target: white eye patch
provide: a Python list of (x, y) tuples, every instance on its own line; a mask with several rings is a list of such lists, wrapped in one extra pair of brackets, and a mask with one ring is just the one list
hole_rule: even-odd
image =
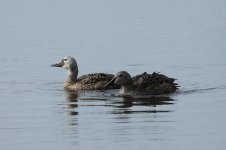
[(68, 60), (67, 57), (64, 57), (63, 60), (66, 61)]

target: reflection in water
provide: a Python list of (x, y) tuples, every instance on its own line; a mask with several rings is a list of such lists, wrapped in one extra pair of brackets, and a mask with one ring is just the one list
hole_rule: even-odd
[(78, 118), (72, 117), (77, 115), (79, 114), (76, 110), (76, 109), (78, 106), (77, 101), (78, 103), (78, 96), (77, 92), (73, 91), (69, 91), (65, 90), (66, 94), (66, 97), (67, 103), (65, 103), (67, 110), (69, 116), (71, 116), (68, 123), (70, 125), (78, 125), (78, 123), (77, 119)]
[[(129, 137), (133, 136), (133, 134), (135, 131), (138, 135), (140, 133), (144, 133), (154, 135), (154, 138), (150, 136), (150, 140), (157, 140), (162, 141), (165, 139), (160, 136), (165, 133), (170, 128), (166, 128), (168, 124), (169, 123), (173, 122), (172, 118), (168, 117), (170, 112), (174, 112), (170, 105), (173, 105), (175, 101), (171, 98), (166, 96), (154, 96), (152, 97), (142, 97), (138, 98), (130, 97), (124, 97), (119, 101), (114, 101), (115, 109), (110, 113), (114, 114), (115, 123), (117, 124), (116, 128), (112, 129), (112, 134), (118, 136), (117, 140), (120, 139), (120, 141), (126, 139), (125, 137)], [(142, 128), (138, 127), (142, 124)]]
[(161, 97), (155, 96), (153, 97), (145, 97), (139, 98), (127, 97), (123, 97), (122, 105), (117, 107), (119, 107), (126, 108), (131, 107), (135, 105), (152, 106), (155, 107), (158, 105), (166, 105), (173, 104), (173, 102), (174, 100), (168, 97)]
[[(79, 100), (85, 101), (89, 101), (89, 103), (79, 105), (83, 107), (86, 106), (102, 106), (111, 107), (115, 108), (112, 113), (114, 114), (121, 113), (127, 114), (136, 113), (155, 113), (166, 112), (170, 112), (173, 110), (159, 110), (159, 106), (157, 111), (157, 106), (171, 105), (174, 104), (174, 100), (171, 98), (167, 96), (153, 96), (151, 97), (102, 97), (80, 97)], [(66, 91), (66, 98), (68, 101), (68, 103), (66, 103), (67, 108), (69, 108), (69, 114), (72, 115), (78, 115), (78, 112), (74, 109), (78, 107), (77, 101), (78, 103), (78, 93), (73, 91)], [(98, 103), (101, 101), (106, 101), (106, 103), (100, 103), (102, 104)], [(136, 106), (146, 106), (144, 107), (134, 107)], [(137, 110), (132, 110), (135, 108), (140, 108)]]
[[(173, 122), (167, 118), (160, 118), (164, 115), (160, 115), (160, 113), (166, 113), (173, 112), (173, 110), (168, 107), (169, 106), (165, 107), (166, 105), (170, 105), (174, 104), (174, 100), (169, 97), (165, 97), (156, 96), (152, 97), (143, 97), (139, 98), (127, 97), (123, 97), (121, 101), (114, 102), (115, 108), (111, 113), (117, 116), (113, 117), (115, 118), (117, 124), (134, 123), (138, 121), (139, 122)], [(133, 115), (136, 114), (138, 116), (135, 122)], [(117, 129), (121, 131), (121, 128)]]
[[(63, 103), (64, 108), (64, 115), (66, 113), (66, 117), (64, 116), (63, 126), (64, 124), (63, 136), (71, 142), (71, 144), (75, 145), (79, 143), (79, 135), (85, 132), (89, 132), (94, 130), (99, 130), (100, 127), (97, 125), (101, 124), (101, 129), (109, 133), (114, 141), (122, 141), (126, 142), (132, 138), (134, 134), (145, 133), (148, 135), (154, 135), (154, 138), (150, 136), (150, 140), (163, 140), (162, 135), (170, 131), (167, 126), (173, 121), (170, 114), (173, 112), (173, 108), (171, 107), (175, 102), (175, 100), (168, 96), (139, 97), (123, 97), (106, 93), (99, 92), (93, 91), (94, 92), (83, 93), (72, 91), (65, 91), (65, 99)], [(109, 117), (112, 119), (105, 119), (104, 121), (96, 123), (96, 120), (105, 118)], [(91, 135), (92, 138), (97, 138), (100, 136), (98, 135)], [(93, 115), (91, 116), (87, 122), (86, 118), (88, 115)], [(81, 110), (87, 110), (84, 112)], [(90, 136), (86, 137), (89, 139)], [(78, 112), (79, 109), (81, 112)]]
[(73, 91), (65, 90), (66, 94), (66, 99), (71, 102), (77, 102), (78, 95), (77, 92)]
[(78, 124), (78, 120), (77, 115), (79, 114), (77, 110), (78, 106), (77, 101), (78, 103), (78, 96), (77, 92), (73, 91), (71, 91), (65, 90), (65, 98), (64, 105), (66, 110), (63, 111), (66, 112), (68, 117), (65, 118), (66, 123), (66, 127), (63, 132), (63, 136), (64, 134), (65, 138), (72, 140), (72, 143), (76, 143), (76, 140), (73, 140), (78, 138), (78, 127), (77, 129)]
[[(122, 120), (120, 122), (125, 119), (129, 119), (127, 118), (131, 117), (125, 114), (149, 114), (166, 113), (174, 111), (168, 108), (170, 107), (163, 107), (166, 105), (170, 105), (174, 104), (175, 99), (174, 101), (172, 98), (164, 96), (155, 96), (151, 97), (142, 97), (138, 98), (130, 97), (122, 97), (122, 99), (120, 100), (115, 101), (115, 100), (112, 102), (115, 109), (110, 113), (114, 114), (118, 114), (116, 117), (116, 119)], [(141, 106), (143, 107), (140, 107)], [(158, 106), (160, 107), (157, 107)]]
[(75, 107), (76, 109), (78, 106), (77, 101), (78, 103), (78, 96), (77, 92), (73, 91), (64, 90), (66, 91), (66, 100), (68, 100), (68, 103), (65, 104), (69, 110), (69, 115), (73, 115), (71, 116), (76, 115), (78, 115), (78, 113), (79, 112), (75, 111)]
[[(139, 98), (129, 97), (123, 97), (123, 99), (124, 100), (120, 101), (113, 102), (116, 108), (130, 108), (134, 106), (149, 106), (156, 107), (158, 105), (170, 105), (174, 104), (174, 100), (168, 97), (161, 97), (156, 96), (152, 97), (143, 97)], [(152, 113), (161, 112), (170, 112), (168, 111), (140, 111), (143, 112), (154, 112)], [(138, 112), (137, 110), (136, 112)]]

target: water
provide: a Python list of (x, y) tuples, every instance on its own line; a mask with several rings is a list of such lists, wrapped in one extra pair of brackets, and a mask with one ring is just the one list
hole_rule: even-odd
[[(0, 0), (0, 58), (1, 62), (0, 79), (0, 145), (4, 150), (19, 149), (79, 149), (160, 149), (178, 150), (203, 149), (210, 150), (215, 149), (222, 150), (226, 149), (226, 120), (225, 116), (226, 110), (226, 82), (225, 78), (226, 54), (226, 26), (225, 1), (195, 0), (152, 1), (144, 0), (139, 1), (131, 0), (98, 0), (94, 1), (90, 0), (62, 1), (57, 0), (35, 1), (22, 0), (18, 1), (13, 1)], [(175, 94), (156, 97), (131, 98), (118, 96), (117, 91), (68, 92), (63, 89), (63, 83), (66, 73), (63, 69), (51, 68), (50, 65), (66, 55), (74, 56), (78, 62), (80, 75), (95, 72), (104, 72), (115, 73), (121, 70), (126, 70), (133, 75), (141, 73), (157, 71), (178, 79), (177, 81), (181, 86), (180, 90)]]

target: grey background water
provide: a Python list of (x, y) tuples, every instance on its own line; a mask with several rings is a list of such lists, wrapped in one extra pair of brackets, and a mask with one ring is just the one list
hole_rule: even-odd
[[(225, 98), (226, 94), (226, 72), (225, 68), (226, 64), (226, 1), (220, 0), (136, 0), (54, 0), (36, 1), (24, 0), (16, 1), (0, 0), (0, 78), (0, 145), (3, 150), (21, 149), (25, 150), (30, 149), (130, 149), (168, 149), (172, 150), (179, 149), (188, 150), (192, 149), (221, 150), (226, 149), (226, 102)], [(115, 73), (120, 70), (126, 70), (134, 76), (145, 71), (150, 72), (157, 71), (176, 78), (181, 87), (179, 91), (175, 94), (164, 96), (138, 99), (118, 97), (116, 91), (100, 92), (68, 92), (63, 90), (63, 83), (66, 73), (63, 69), (51, 68), (50, 64), (54, 63), (62, 57), (69, 55), (74, 56), (78, 62), (79, 68), (79, 75), (95, 72), (104, 72)]]

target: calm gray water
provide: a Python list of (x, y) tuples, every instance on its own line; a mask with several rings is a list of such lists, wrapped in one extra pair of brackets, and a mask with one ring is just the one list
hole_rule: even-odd
[[(226, 150), (226, 98), (226, 67), (226, 1), (220, 0), (121, 0), (48, 0), (38, 1), (24, 0), (16, 1), (0, 0), (0, 78), (0, 143), (1, 149), (8, 150), (17, 149), (26, 150), (51, 149), (55, 150), (90, 149), (96, 149), (111, 150), (115, 149), (132, 150), (161, 149), (174, 150)], [(177, 93), (158, 97), (128, 98), (119, 97), (117, 91), (97, 92), (68, 92), (63, 89), (63, 82), (67, 71), (57, 68), (51, 68), (50, 64), (54, 63), (62, 57), (68, 55), (74, 56), (79, 64), (79, 75), (95, 72), (104, 72), (115, 73), (120, 70), (126, 70), (133, 75), (141, 73), (157, 71), (176, 78), (181, 87)]]

